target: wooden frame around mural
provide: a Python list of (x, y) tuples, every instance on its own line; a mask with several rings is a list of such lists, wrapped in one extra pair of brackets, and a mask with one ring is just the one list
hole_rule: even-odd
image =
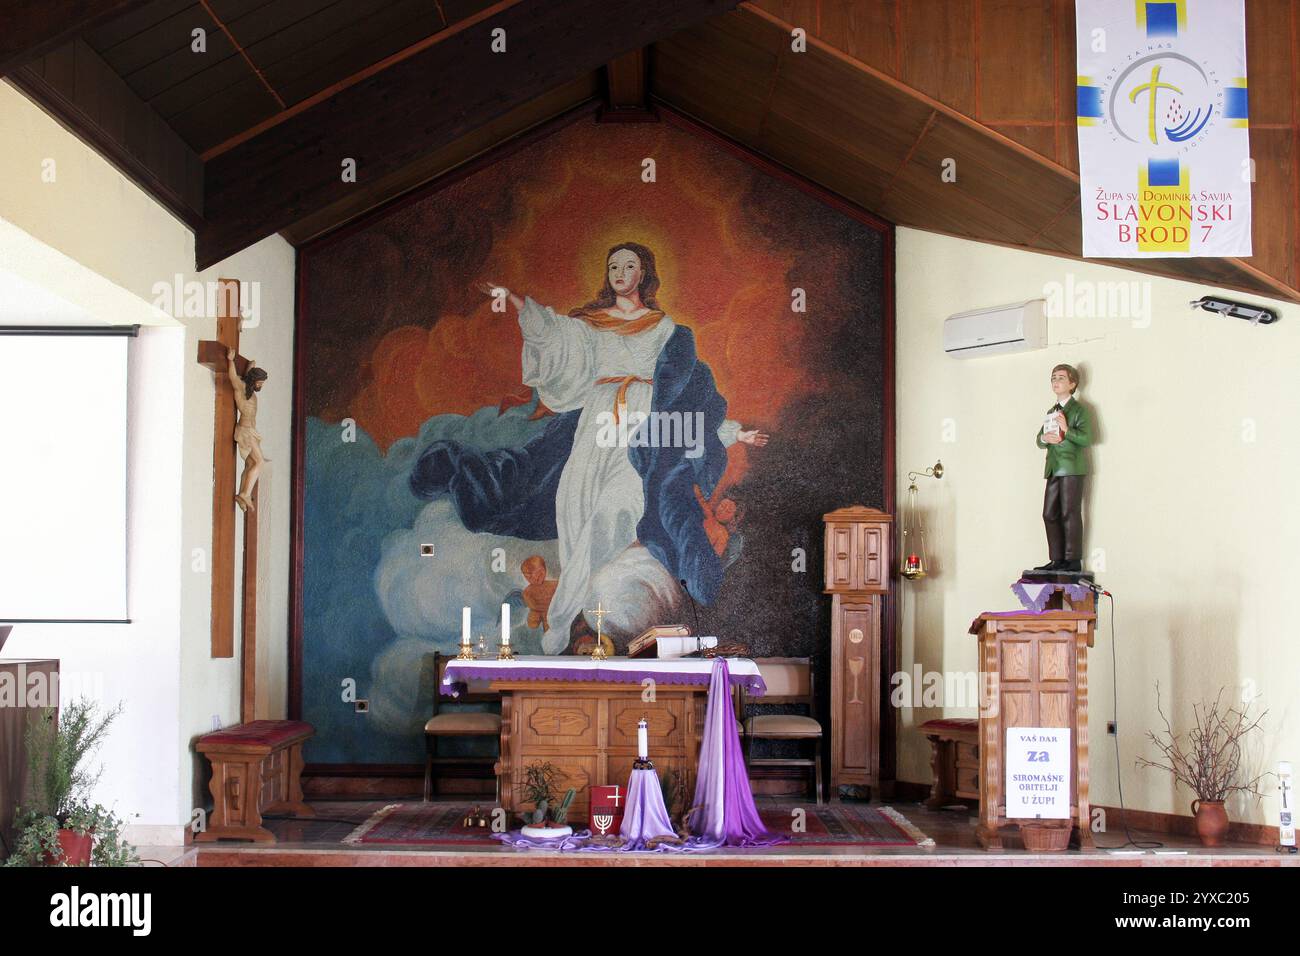
[[(421, 200), (584, 118), (594, 117), (601, 105), (594, 99), (520, 135), (433, 180), (296, 249), (297, 296), (295, 306), (292, 444), (291, 560), (289, 606), (288, 686), (288, 718), (302, 719), (302, 679), (306, 359), (311, 320), (307, 310), (306, 279), (311, 255), (405, 205)], [(884, 375), (882, 459), (883, 511), (895, 513), (895, 307), (894, 288), (895, 252), (894, 225), (657, 100), (653, 103), (659, 119), (705, 139), (770, 176), (790, 184), (823, 203), (877, 231), (883, 238), (883, 335)], [(897, 578), (891, 571), (883, 625), (881, 656), (882, 699), (889, 699), (888, 678), (896, 670)], [(881, 708), (881, 775), (886, 781), (893, 779), (896, 761), (895, 720), (892, 708)], [(308, 765), (305, 773), (326, 769), (351, 776), (392, 772), (391, 765)]]

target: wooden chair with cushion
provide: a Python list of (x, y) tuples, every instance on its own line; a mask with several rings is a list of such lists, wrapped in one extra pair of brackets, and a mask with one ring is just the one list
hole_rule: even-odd
[[(432, 716), (425, 725), (426, 745), (426, 759), (423, 798), (426, 802), (432, 799), (435, 785), (435, 768), (449, 765), (466, 766), (485, 766), (489, 768), (495, 782), (495, 801), (500, 803), (499, 778), (495, 771), (497, 756), (446, 756), (438, 754), (438, 739), (448, 738), (500, 737), (501, 721), (499, 713), (456, 709), (454, 705), (465, 704), (499, 703), (500, 695), (468, 692), (454, 698), (442, 696), (442, 682), (447, 661), (453, 659), (440, 653), (434, 653), (434, 671), (436, 678)], [(450, 702), (452, 709), (444, 709)]]
[[(794, 705), (800, 704), (807, 708), (807, 715), (789, 713), (756, 715), (743, 721), (743, 742), (747, 768), (758, 766), (793, 766), (811, 768), (815, 777), (815, 798), (818, 805), (823, 802), (821, 750), (822, 727), (815, 717), (814, 672), (811, 658), (755, 658), (768, 692), (758, 700), (764, 704)], [(754, 759), (750, 753), (753, 740), (812, 741), (812, 757)], [(741, 715), (745, 713), (745, 701), (742, 690)]]

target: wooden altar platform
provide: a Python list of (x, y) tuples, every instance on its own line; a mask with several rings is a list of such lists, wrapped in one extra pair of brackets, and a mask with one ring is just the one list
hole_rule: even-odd
[[(976, 838), (974, 813), (930, 809), (919, 803), (899, 802), (892, 804), (936, 843), (930, 847), (888, 847), (872, 848), (779, 846), (753, 849), (727, 849), (693, 854), (602, 854), (523, 851), (500, 845), (453, 849), (397, 846), (350, 846), (342, 841), (390, 800), (314, 801), (316, 819), (272, 819), (266, 823), (280, 841), (274, 846), (228, 844), (165, 848), (142, 848), (142, 854), (171, 866), (199, 867), (348, 866), (416, 867), (480, 866), (487, 867), (621, 866), (688, 867), (714, 866), (887, 867), (1082, 867), (1086, 868), (1233, 867), (1300, 867), (1300, 857), (1274, 853), (1272, 846), (1237, 842), (1212, 850), (1201, 847), (1195, 837), (1133, 830), (1136, 839), (1156, 839), (1165, 843), (1170, 853), (1121, 856), (1098, 849), (1060, 853), (1029, 853), (1020, 848), (1010, 834), (1004, 850), (983, 850)], [(791, 809), (808, 803), (789, 798), (755, 797), (759, 805)], [(1121, 831), (1097, 835), (1096, 843), (1106, 845), (1123, 842)], [(464, 800), (448, 804), (464, 807)]]

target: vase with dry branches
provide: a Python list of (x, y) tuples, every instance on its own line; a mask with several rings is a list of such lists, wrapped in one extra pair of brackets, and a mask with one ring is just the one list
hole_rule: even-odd
[(1230, 824), (1223, 804), (1233, 793), (1248, 793), (1260, 797), (1259, 783), (1267, 774), (1249, 777), (1243, 766), (1243, 740), (1258, 729), (1268, 710), (1251, 717), (1252, 700), (1238, 708), (1223, 704), (1223, 687), (1213, 700), (1192, 704), (1193, 726), (1184, 733), (1175, 734), (1161, 706), (1159, 686), (1157, 682), (1157, 710), (1165, 726), (1161, 732), (1148, 731), (1147, 736), (1161, 756), (1154, 760), (1139, 756), (1138, 766), (1164, 770), (1196, 795), (1191, 807), (1203, 846), (1220, 846)]

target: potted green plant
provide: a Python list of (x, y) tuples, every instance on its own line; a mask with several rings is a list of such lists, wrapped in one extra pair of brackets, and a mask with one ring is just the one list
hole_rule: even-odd
[(1164, 770), (1197, 796), (1191, 805), (1198, 835), (1205, 847), (1221, 846), (1230, 825), (1224, 802), (1234, 793), (1248, 793), (1260, 797), (1259, 783), (1269, 774), (1263, 774), (1247, 779), (1242, 767), (1242, 742), (1252, 732), (1258, 729), (1266, 711), (1253, 718), (1249, 716), (1250, 702), (1239, 709), (1222, 705), (1223, 688), (1214, 700), (1193, 704), (1193, 727), (1183, 734), (1175, 734), (1161, 708), (1159, 687), (1157, 683), (1157, 710), (1166, 727), (1159, 733), (1149, 731), (1147, 735), (1161, 755), (1157, 760), (1138, 757), (1138, 766)]
[(5, 866), (119, 866), (138, 861), (133, 848), (121, 839), (122, 822), (114, 813), (88, 799), (103, 770), (89, 768), (86, 760), (102, 743), (112, 723), (121, 714), (121, 706), (101, 715), (97, 705), (84, 697), (69, 704), (60, 716), (52, 707), (42, 711), (27, 729), (31, 799), (16, 812), (17, 841)]
[(548, 762), (536, 762), (525, 766), (525, 778), (518, 787), (525, 802), (533, 803), (533, 809), (522, 814), (525, 823), (520, 832), (525, 836), (537, 838), (552, 839), (572, 835), (573, 829), (567, 823), (567, 815), (576, 793), (575, 788), (569, 788), (560, 802), (556, 802), (554, 786), (560, 770)]

